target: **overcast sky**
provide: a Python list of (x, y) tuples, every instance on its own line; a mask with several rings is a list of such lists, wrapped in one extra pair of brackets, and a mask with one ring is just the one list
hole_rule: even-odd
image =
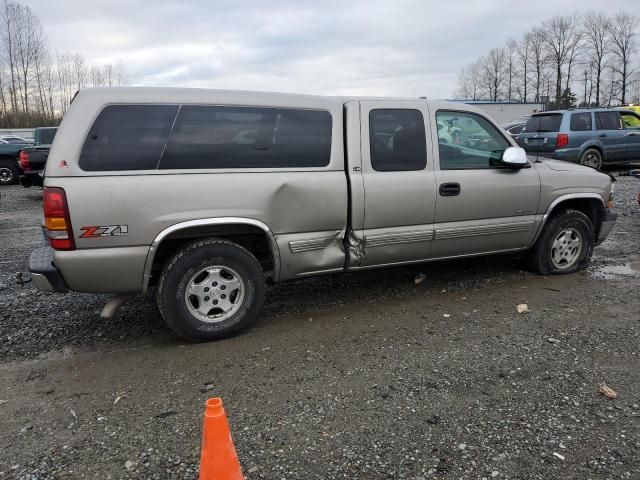
[(502, 46), (509, 36), (517, 37), (553, 14), (569, 14), (578, 9), (625, 10), (640, 15), (640, 0), (537, 0), (533, 1), (457, 0), (385, 0), (326, 0), (314, 2), (299, 0), (210, 0), (175, 2), (159, 0), (100, 1), (84, 0), (32, 0), (26, 2), (42, 20), (51, 51), (79, 51), (89, 62), (98, 64), (122, 60), (126, 66), (130, 85), (181, 86), (262, 90), (320, 94), (340, 94), (398, 96), (426, 95), (430, 98), (450, 98), (455, 89), (458, 70), (495, 46)]

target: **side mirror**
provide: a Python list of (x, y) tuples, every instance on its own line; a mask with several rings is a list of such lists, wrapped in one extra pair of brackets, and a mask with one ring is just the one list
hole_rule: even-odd
[(526, 151), (519, 147), (508, 147), (503, 153), (500, 160), (500, 164), (503, 166), (516, 169), (523, 168), (529, 164), (527, 157)]

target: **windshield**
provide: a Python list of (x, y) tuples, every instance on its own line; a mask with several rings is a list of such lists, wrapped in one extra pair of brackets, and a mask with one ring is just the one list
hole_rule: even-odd
[(555, 132), (559, 131), (562, 118), (562, 114), (548, 114), (546, 115), (537, 115), (530, 117), (525, 126), (522, 132)]

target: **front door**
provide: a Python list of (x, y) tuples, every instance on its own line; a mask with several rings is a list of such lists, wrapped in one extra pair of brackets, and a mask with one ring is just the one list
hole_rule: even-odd
[(625, 159), (626, 147), (625, 131), (622, 127), (621, 117), (619, 111), (595, 111), (596, 121), (596, 127), (598, 130), (598, 138), (604, 149), (604, 159), (609, 162), (617, 161)]
[(437, 194), (434, 241), (430, 255), (435, 258), (512, 250), (525, 247), (534, 228), (540, 193), (540, 181), (536, 169), (531, 166), (517, 170), (501, 167), (497, 163), (505, 149), (511, 146), (500, 129), (480, 114), (453, 110), (440, 110), (432, 113), (432, 123), (437, 131), (432, 134), (438, 139), (438, 163), (435, 171)]
[(632, 112), (621, 112), (621, 116), (625, 134), (625, 143), (626, 147), (625, 152), (625, 160), (640, 161), (640, 116)]
[(409, 262), (428, 258), (432, 239), (436, 197), (431, 144), (427, 139), (427, 128), (424, 120), (428, 118), (426, 102), (418, 101), (364, 101), (360, 104), (362, 176), (364, 191), (364, 218), (362, 235), (364, 254), (357, 266), (368, 266)]

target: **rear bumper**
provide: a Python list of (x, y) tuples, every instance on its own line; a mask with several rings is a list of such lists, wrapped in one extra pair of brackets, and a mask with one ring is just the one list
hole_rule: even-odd
[(574, 148), (567, 149), (558, 149), (549, 155), (555, 159), (561, 160), (573, 163), (579, 163), (580, 157), (580, 149)]
[(613, 229), (618, 216), (617, 214), (610, 211), (606, 209), (605, 215), (601, 224), (596, 241), (596, 245), (601, 244), (606, 239)]
[(22, 186), (26, 188), (33, 186), (42, 187), (43, 185), (43, 177), (39, 171), (33, 172), (25, 172), (19, 177), (19, 181)]
[(33, 283), (39, 290), (51, 292), (67, 293), (68, 289), (60, 273), (53, 264), (53, 249), (49, 246), (43, 246), (32, 251), (29, 260), (29, 269)]

